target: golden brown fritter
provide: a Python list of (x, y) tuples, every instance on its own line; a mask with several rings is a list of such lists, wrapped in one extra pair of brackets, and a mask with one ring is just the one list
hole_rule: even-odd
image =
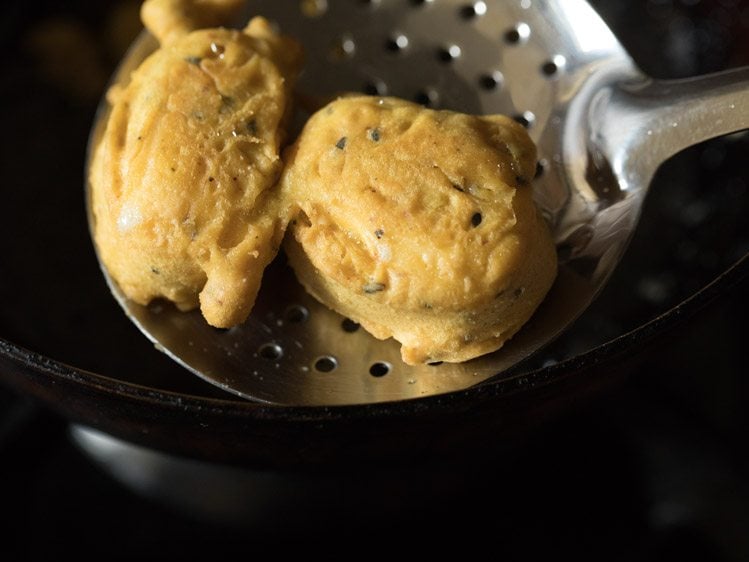
[[(211, 326), (228, 327), (244, 321), (253, 306), (264, 268), (275, 256), (285, 228), (273, 190), (282, 166), (279, 152), (290, 111), (291, 87), (300, 64), (301, 50), (295, 42), (274, 32), (263, 18), (254, 18), (244, 30), (213, 28), (190, 31), (196, 24), (163, 10), (172, 20), (160, 21), (156, 10), (151, 29), (166, 42), (133, 73), (128, 85), (110, 91), (111, 110), (103, 138), (95, 150), (90, 175), (95, 240), (101, 261), (127, 297), (143, 305), (158, 297), (165, 297), (184, 310), (198, 306)], [(208, 2), (158, 2), (153, 4), (212, 4)]]
[(478, 117), (446, 111), (430, 110), (402, 100), (362, 96), (337, 99), (311, 117), (297, 141), (285, 155), (286, 165), (281, 181), (283, 195), (296, 214), (285, 248), (296, 274), (308, 291), (327, 306), (354, 320), (378, 338), (393, 337), (402, 343), (402, 359), (410, 364), (438, 361), (460, 362), (497, 349), (526, 322), (547, 293), (556, 275), (556, 252), (547, 226), (534, 204), (531, 185), (536, 163), (536, 149), (522, 126), (503, 116)]

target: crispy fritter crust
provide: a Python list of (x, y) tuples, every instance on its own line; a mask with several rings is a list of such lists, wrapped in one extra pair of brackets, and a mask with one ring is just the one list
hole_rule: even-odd
[(300, 64), (301, 52), (296, 42), (275, 33), (264, 19), (254, 18), (244, 30), (210, 28), (171, 37), (134, 72), (128, 85), (110, 91), (111, 111), (103, 137), (94, 153), (90, 177), (94, 218), (94, 236), (101, 261), (127, 297), (142, 304), (163, 296), (185, 311), (199, 305), (209, 324), (225, 328), (242, 322), (252, 309), (264, 267), (275, 257), (285, 226), (273, 189), (281, 170), (280, 149), (290, 111), (291, 87)]
[(311, 117), (296, 143), (285, 154), (286, 165), (281, 181), (282, 191), (295, 217), (285, 247), (291, 264), (306, 289), (327, 306), (353, 319), (378, 338), (392, 337), (401, 342), (404, 362), (411, 364), (438, 361), (460, 362), (498, 349), (527, 321), (550, 288), (556, 274), (556, 252), (547, 226), (532, 200), (531, 181), (535, 171), (536, 149), (523, 127), (505, 116), (476, 117), (447, 111), (436, 111), (394, 98), (362, 97), (340, 98)]

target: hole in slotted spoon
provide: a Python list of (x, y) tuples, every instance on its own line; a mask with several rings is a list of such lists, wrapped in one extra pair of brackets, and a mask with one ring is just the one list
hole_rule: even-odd
[(536, 165), (535, 178), (539, 178), (540, 177), (544, 174), (546, 166), (548, 165), (548, 162), (544, 159), (539, 159)]
[(503, 81), (503, 77), (502, 73), (498, 71), (494, 71), (494, 72), (483, 74), (479, 78), (478, 83), (482, 89), (487, 91), (494, 90), (500, 87)]
[(469, 20), (482, 15), (486, 14), (487, 8), (486, 2), (479, 1), (472, 4), (466, 5), (461, 7), (459, 11), (460, 17), (465, 20)]
[(449, 63), (460, 57), (462, 52), (461, 47), (455, 44), (451, 44), (440, 48), (437, 52), (437, 59), (444, 63)]
[(399, 52), (407, 48), (409, 44), (409, 40), (407, 36), (401, 33), (399, 33), (394, 35), (387, 41), (385, 46), (388, 51), (395, 53)]
[(565, 56), (560, 55), (555, 55), (553, 58), (543, 63), (541, 67), (541, 71), (545, 76), (550, 77), (557, 75), (561, 68), (563, 68), (566, 62)]
[(370, 95), (378, 95), (382, 96), (387, 95), (387, 86), (384, 81), (378, 80), (372, 80), (364, 84), (362, 88), (363, 93)]
[(344, 35), (334, 42), (329, 52), (330, 59), (337, 62), (354, 56), (356, 49), (356, 45), (352, 37), (348, 35)]
[(431, 88), (427, 88), (415, 93), (414, 101), (426, 107), (435, 107), (437, 104), (439, 99), (439, 95), (437, 91)]
[(372, 376), (377, 377), (382, 377), (386, 375), (390, 372), (391, 368), (390, 364), (383, 362), (377, 362), (372, 364), (369, 371)]
[(295, 323), (301, 323), (307, 320), (309, 316), (309, 312), (307, 308), (303, 306), (299, 305), (291, 305), (285, 312), (285, 318), (288, 322)]
[(314, 365), (316, 371), (326, 373), (330, 372), (336, 369), (338, 365), (336, 358), (331, 356), (324, 356), (317, 359)]
[(514, 116), (513, 119), (527, 129), (531, 127), (535, 120), (535, 116), (533, 112), (529, 111), (525, 111), (521, 113)]
[(504, 35), (504, 40), (507, 44), (514, 45), (524, 43), (529, 38), (531, 30), (527, 23), (520, 23), (513, 28), (506, 31)]
[(283, 348), (279, 345), (275, 343), (266, 343), (261, 345), (258, 351), (259, 355), (264, 359), (272, 360), (276, 360), (281, 358), (283, 354)]

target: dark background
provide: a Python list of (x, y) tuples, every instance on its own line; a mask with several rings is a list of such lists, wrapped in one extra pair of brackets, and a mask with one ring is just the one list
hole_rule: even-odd
[[(142, 554), (157, 556), (216, 556), (236, 550), (246, 555), (263, 543), (335, 544), (348, 537), (363, 545), (389, 546), (399, 538), (420, 549), (449, 542), (467, 546), (490, 545), (494, 554), (530, 558), (570, 556), (606, 560), (749, 560), (749, 473), (745, 318), (746, 279), (661, 341), (622, 384), (574, 408), (508, 452), (431, 467), (399, 467), (355, 474), (246, 473), (248, 485), (262, 486), (269, 494), (245, 520), (208, 519), (205, 513), (130, 490), (100, 468), (71, 441), (67, 422), (32, 400), (0, 385), (0, 556), (6, 560), (53, 559), (70, 554), (120, 559)], [(153, 351), (122, 315), (103, 284), (88, 236), (83, 199), (83, 173), (88, 132), (108, 77), (139, 28), (136, 1), (5, 3), (1, 9), (0, 34), (4, 54), (0, 98), (2, 201), (0, 276), (0, 337), (68, 363), (116, 376), (122, 368), (103, 342), (116, 341), (136, 353)], [(668, 162), (657, 176), (638, 232), (624, 263), (581, 330), (612, 338), (666, 311), (714, 279), (749, 250), (746, 158), (749, 142), (744, 134), (698, 146)], [(749, 2), (733, 0), (639, 0), (628, 2), (594, 1), (643, 70), (654, 77), (677, 78), (749, 63)], [(152, 369), (174, 370), (166, 358), (156, 357)]]

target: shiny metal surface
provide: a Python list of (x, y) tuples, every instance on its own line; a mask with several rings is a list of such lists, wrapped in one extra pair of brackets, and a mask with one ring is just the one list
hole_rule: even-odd
[[(525, 123), (539, 148), (539, 173), (533, 184), (537, 200), (552, 225), (560, 256), (560, 273), (554, 287), (531, 321), (501, 351), (466, 363), (409, 367), (401, 362), (395, 341), (378, 341), (308, 297), (279, 259), (267, 273), (255, 309), (246, 324), (224, 332), (210, 328), (197, 312), (184, 314), (161, 302), (144, 308), (126, 300), (109, 278), (110, 288), (130, 317), (159, 348), (193, 372), (225, 390), (253, 400), (290, 405), (336, 405), (392, 401), (450, 392), (496, 377), (552, 340), (578, 317), (604, 285), (628, 244), (650, 181), (660, 163), (679, 150), (705, 139), (749, 128), (749, 73), (746, 69), (678, 82), (660, 82), (641, 73), (601, 19), (584, 0), (411, 1), (377, 0), (354, 2), (316, 0), (290, 4), (267, 0), (253, 0), (248, 15), (263, 14), (304, 44), (308, 61), (299, 88), (304, 97), (321, 98), (352, 90), (414, 99), (431, 106), (475, 113), (506, 113)], [(143, 35), (124, 63), (118, 81), (155, 46), (151, 38)], [(92, 136), (93, 145), (107, 116), (104, 106)]]

